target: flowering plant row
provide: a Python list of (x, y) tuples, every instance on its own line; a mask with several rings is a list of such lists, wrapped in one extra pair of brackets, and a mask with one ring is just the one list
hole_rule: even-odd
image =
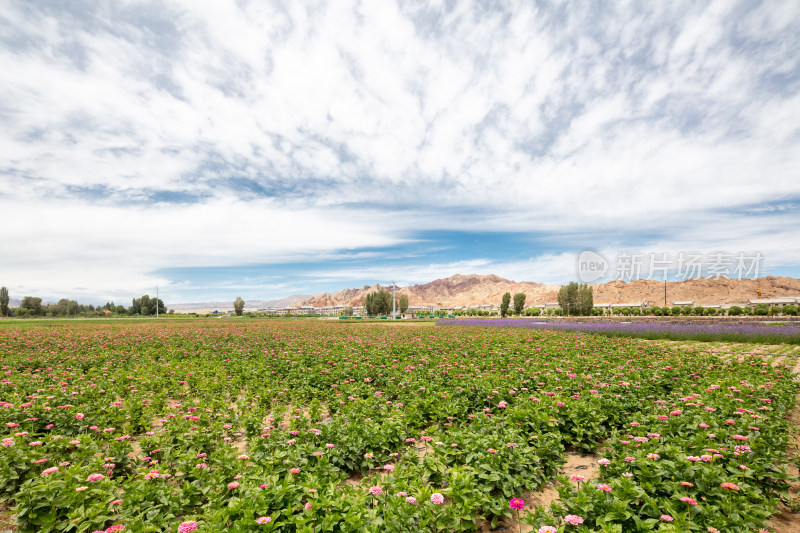
[[(787, 472), (781, 458), (789, 437), (784, 416), (793, 406), (798, 384), (787, 368), (751, 356), (725, 361), (712, 354), (683, 352), (628, 339), (548, 330), (464, 328), (404, 328), (308, 322), (189, 322), (114, 324), (71, 324), (70, 328), (29, 325), (0, 328), (0, 411), (6, 434), (0, 437), (0, 493), (13, 504), (20, 532), (199, 531), (267, 532), (376, 531), (475, 531), (481, 518), (493, 524), (515, 513), (541, 531), (753, 531), (763, 527), (779, 501), (787, 499)], [(558, 475), (566, 447), (602, 453), (599, 480), (575, 482)], [(555, 476), (561, 480), (560, 500), (548, 508), (525, 506), (522, 495), (536, 490)]]

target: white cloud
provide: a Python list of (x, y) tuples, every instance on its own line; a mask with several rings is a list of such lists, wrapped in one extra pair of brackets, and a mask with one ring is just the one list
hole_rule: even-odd
[[(86, 286), (87, 292), (153, 284), (147, 261), (120, 268), (116, 261), (154, 243), (159, 267), (226, 265), (229, 257), (250, 263), (396, 244), (421, 229), (471, 229), (475, 231), (534, 231), (554, 237), (584, 235), (597, 247), (638, 238), (638, 245), (709, 247), (719, 239), (719, 221), (725, 212), (800, 197), (800, 85), (797, 55), (800, 6), (788, 0), (759, 6), (731, 2), (596, 6), (533, 7), (526, 2), (498, 4), (424, 2), (202, 3), (187, 1), (40, 6), (8, 1), (0, 22), (0, 140), (0, 199), (4, 213), (20, 218), (34, 210), (41, 215), (10, 230), (0, 268), (22, 291)], [(724, 218), (744, 233), (723, 235), (730, 246), (800, 240), (779, 216), (744, 216), (750, 225)], [(142, 204), (166, 190), (190, 201), (153, 211)], [(340, 207), (372, 202), (386, 206), (371, 219)], [(553, 280), (564, 259), (549, 259), (537, 276)], [(679, 222), (669, 239), (637, 236), (664, 233), (665, 225), (692, 218), (692, 232)], [(774, 255), (786, 266), (800, 268), (776, 243)], [(86, 282), (82, 264), (107, 272)], [(248, 227), (231, 231), (227, 220), (248, 219)], [(603, 243), (592, 230), (599, 227), (609, 231)], [(518, 268), (489, 261), (485, 268)]]

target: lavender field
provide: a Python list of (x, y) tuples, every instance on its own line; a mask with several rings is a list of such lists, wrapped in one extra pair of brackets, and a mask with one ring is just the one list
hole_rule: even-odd
[(771, 325), (763, 323), (753, 324), (713, 324), (703, 323), (691, 324), (622, 322), (618, 321), (600, 322), (573, 322), (551, 321), (540, 318), (512, 319), (454, 319), (438, 320), (437, 326), (463, 326), (541, 329), (595, 333), (610, 336), (634, 337), (648, 339), (683, 340), (761, 343), (766, 344), (800, 344), (800, 324), (781, 324)]

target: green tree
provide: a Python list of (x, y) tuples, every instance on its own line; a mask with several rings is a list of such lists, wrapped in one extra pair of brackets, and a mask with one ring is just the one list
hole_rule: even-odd
[(584, 316), (592, 316), (594, 307), (593, 300), (593, 288), (585, 284), (580, 286), (579, 291), (580, 314)]
[(150, 298), (149, 295), (144, 295), (139, 298), (133, 299), (132, 304), (128, 311), (129, 314), (134, 315), (139, 315), (148, 316), (156, 314), (156, 306), (158, 309), (158, 314), (166, 314), (166, 308), (163, 302), (160, 298)]
[(521, 315), (523, 310), (526, 298), (526, 294), (522, 293), (518, 293), (513, 296), (514, 306), (514, 310), (516, 315)]
[(506, 292), (502, 297), (500, 308), (501, 317), (505, 317), (507, 314), (511, 299), (511, 295), (510, 292)]
[(564, 315), (567, 316), (574, 315), (579, 304), (579, 284), (575, 282), (570, 282), (569, 284), (560, 288), (557, 298), (558, 303)]
[(404, 294), (400, 296), (399, 301), (399, 309), (401, 313), (403, 313), (408, 309), (409, 305), (408, 296)]
[(593, 290), (591, 286), (578, 284), (577, 282), (570, 282), (569, 284), (560, 288), (558, 295), (558, 302), (565, 315), (591, 315), (593, 312)]
[(10, 299), (8, 289), (4, 286), (0, 288), (0, 316), (8, 316), (9, 310), (9, 303)]
[(245, 302), (241, 297), (237, 297), (234, 302), (233, 304), (235, 313), (237, 316), (242, 316), (244, 307), (245, 306)]
[(37, 316), (42, 314), (42, 298), (29, 296), (25, 296), (22, 301), (20, 307), (24, 309), (27, 309), (30, 315)]
[(368, 294), (365, 298), (364, 303), (365, 309), (368, 315), (384, 315), (390, 313), (392, 308), (392, 294), (386, 291), (381, 290), (376, 292)]

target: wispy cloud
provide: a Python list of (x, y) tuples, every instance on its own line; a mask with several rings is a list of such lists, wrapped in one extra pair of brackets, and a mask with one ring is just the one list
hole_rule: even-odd
[[(796, 208), (800, 192), (800, 33), (800, 5), (787, 0), (763, 4), (727, 1), (611, 4), (504, 2), (386, 2), (130, 2), (80, 3), (8, 1), (0, 15), (0, 206), (7, 220), (25, 221), (5, 229), (0, 282), (22, 293), (77, 294), (99, 299), (159, 283), (173, 286), (180, 300), (180, 281), (158, 274), (182, 267), (288, 264), (318, 257), (319, 275), (344, 268), (348, 257), (378, 247), (384, 252), (404, 250), (423, 231), (530, 234), (536, 245), (512, 262), (467, 254), (429, 262), (438, 266), (422, 270), (417, 259), (398, 260), (396, 277), (412, 280), (469, 267), (541, 281), (571, 280), (564, 266), (533, 268), (584, 248), (765, 249), (784, 273), (800, 274)], [(356, 282), (378, 274), (362, 268), (341, 283)], [(283, 296), (264, 284), (265, 296)]]

